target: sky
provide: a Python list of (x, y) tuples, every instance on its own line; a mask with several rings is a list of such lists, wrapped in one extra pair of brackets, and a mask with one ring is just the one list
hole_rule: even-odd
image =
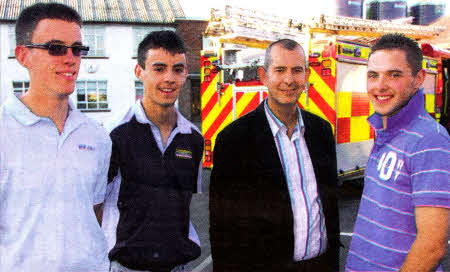
[[(187, 18), (193, 18), (210, 19), (210, 8), (219, 8), (223, 9), (225, 5), (229, 5), (256, 10), (289, 18), (302, 18), (310, 16), (316, 16), (322, 14), (331, 15), (335, 15), (335, 4), (336, 0), (179, 0)], [(450, 16), (450, 7), (448, 3), (445, 13)], [(408, 5), (410, 5), (421, 0), (408, 0)]]

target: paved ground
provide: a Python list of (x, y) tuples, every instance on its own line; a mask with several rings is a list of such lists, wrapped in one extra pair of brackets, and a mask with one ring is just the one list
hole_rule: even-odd
[[(203, 179), (202, 189), (204, 193), (200, 194), (194, 195), (191, 205), (191, 218), (198, 231), (202, 247), (202, 254), (199, 258), (188, 265), (188, 271), (193, 272), (213, 272), (210, 252), (209, 237), (208, 203), (208, 197), (209, 179), (210, 171), (205, 169), (203, 173), (202, 181)], [(353, 228), (359, 204), (359, 200), (361, 196), (361, 192), (360, 183), (356, 182), (351, 183), (345, 183), (343, 187), (340, 190), (339, 203), (341, 230), (341, 241), (344, 245), (340, 253), (340, 262), (341, 270), (342, 272), (351, 239), (351, 235)], [(444, 262), (444, 271), (450, 271), (450, 253), (447, 253)]]

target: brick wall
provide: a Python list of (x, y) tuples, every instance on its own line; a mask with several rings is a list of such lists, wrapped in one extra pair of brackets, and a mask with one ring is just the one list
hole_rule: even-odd
[[(187, 58), (187, 63), (189, 74), (191, 74), (188, 78), (180, 93), (178, 100), (178, 107), (181, 113), (188, 119), (194, 121), (199, 120), (200, 116), (199, 107), (200, 109), (200, 85), (199, 83), (200, 79), (198, 75), (200, 72), (200, 52), (202, 49), (202, 34), (206, 28), (208, 21), (202, 20), (183, 20), (176, 20), (176, 33), (184, 40), (187, 50), (186, 56)], [(196, 76), (192, 76), (192, 74), (198, 74)]]
[(206, 28), (208, 21), (200, 20), (177, 20), (176, 23), (177, 24), (176, 31), (184, 41), (187, 48), (187, 59), (188, 69), (189, 73), (200, 73), (200, 52), (202, 49), (202, 34)]

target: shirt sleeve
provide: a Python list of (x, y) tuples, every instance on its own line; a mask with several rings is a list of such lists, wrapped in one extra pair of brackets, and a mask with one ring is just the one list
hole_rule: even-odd
[(197, 189), (196, 193), (202, 193), (202, 172), (203, 166), (202, 168), (203, 160), (200, 160), (200, 162), (198, 168), (197, 185)]
[(94, 204), (98, 204), (103, 203), (105, 198), (106, 192), (108, 173), (109, 166), (110, 162), (111, 152), (111, 148), (112, 146), (111, 141), (107, 135), (107, 141), (103, 145), (103, 150), (101, 150), (101, 160), (99, 166), (99, 171), (95, 185), (94, 192)]
[(450, 208), (450, 139), (448, 135), (443, 135), (439, 134), (431, 137), (426, 137), (419, 143), (415, 152), (410, 156), (411, 168), (411, 176), (413, 200), (414, 206), (430, 206)]

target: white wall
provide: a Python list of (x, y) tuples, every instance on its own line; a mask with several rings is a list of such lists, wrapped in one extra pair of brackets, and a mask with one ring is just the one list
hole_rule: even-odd
[[(104, 112), (85, 112), (85, 114), (101, 123), (106, 122), (135, 103), (135, 81), (134, 68), (138, 60), (132, 57), (138, 53), (133, 52), (134, 44), (134, 34), (132, 25), (106, 25), (105, 32), (105, 38), (106, 58), (82, 58), (78, 80), (107, 80), (107, 88), (108, 104), (110, 111)], [(29, 81), (28, 71), (20, 65), (15, 58), (8, 58), (9, 51), (8, 32), (8, 24), (2, 23), (0, 26), (0, 104), (4, 101), (8, 95), (12, 93), (12, 81)], [(76, 103), (76, 92), (71, 95), (72, 100)], [(161, 29), (161, 27), (154, 27), (148, 26), (149, 29)]]

